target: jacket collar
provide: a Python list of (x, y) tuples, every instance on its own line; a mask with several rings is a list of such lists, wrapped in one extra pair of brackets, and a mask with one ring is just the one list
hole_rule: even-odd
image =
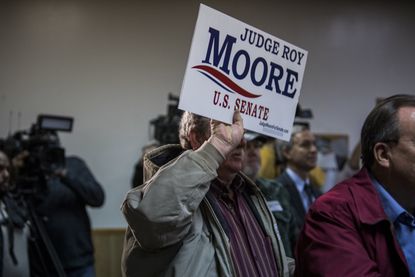
[(143, 161), (144, 169), (144, 183), (148, 180), (158, 171), (160, 167), (175, 159), (186, 150), (179, 145), (173, 144), (167, 144), (169, 145), (164, 145), (152, 150), (144, 155)]
[(359, 219), (363, 223), (373, 225), (388, 219), (383, 207), (381, 203), (380, 197), (373, 184), (371, 178), (367, 169), (363, 167), (357, 174), (352, 177), (351, 183), (356, 185), (349, 186), (349, 189), (355, 201)]

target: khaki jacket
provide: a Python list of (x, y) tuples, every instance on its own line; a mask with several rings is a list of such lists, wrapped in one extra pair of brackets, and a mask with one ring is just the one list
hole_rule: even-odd
[[(220, 153), (210, 144), (206, 142), (197, 151), (184, 151), (178, 146), (167, 145), (159, 148), (146, 155), (144, 159), (145, 175), (146, 181), (143, 185), (128, 192), (121, 209), (129, 225), (125, 237), (122, 261), (122, 268), (123, 276), (133, 277), (144, 276), (235, 276), (234, 270), (231, 258), (229, 240), (206, 196), (210, 186), (211, 181), (217, 177), (216, 171), (223, 159)], [(279, 276), (289, 276), (294, 270), (293, 260), (286, 257), (283, 245), (276, 229), (276, 224), (259, 189), (253, 183), (242, 176), (255, 190), (252, 200), (261, 218), (267, 233), (272, 240), (274, 252), (279, 270)]]

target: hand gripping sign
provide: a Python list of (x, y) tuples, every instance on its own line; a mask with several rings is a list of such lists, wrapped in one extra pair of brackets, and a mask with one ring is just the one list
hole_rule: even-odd
[(231, 124), (234, 109), (239, 109), (244, 120), (244, 128), (283, 140), (289, 140), (299, 96), (308, 52), (300, 48), (206, 6), (201, 4), (190, 51), (180, 97), (179, 108)]

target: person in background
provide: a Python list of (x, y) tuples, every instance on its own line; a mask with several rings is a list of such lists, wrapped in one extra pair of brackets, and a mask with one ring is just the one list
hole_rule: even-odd
[[(36, 200), (34, 206), (37, 217), (41, 218), (48, 238), (67, 277), (95, 277), (94, 258), (94, 251), (91, 234), (91, 225), (86, 206), (99, 207), (103, 205), (105, 196), (103, 188), (95, 178), (86, 164), (81, 158), (74, 156), (64, 157), (64, 167), (56, 167), (53, 172), (45, 172), (45, 179), (39, 179), (37, 184), (32, 185), (35, 189), (42, 188), (34, 195)], [(40, 261), (51, 255), (47, 246), (39, 250), (42, 254), (34, 252), (31, 256), (36, 262), (31, 262), (31, 272), (37, 276), (58, 276), (56, 265), (48, 261), (44, 269)], [(34, 154), (26, 151), (18, 154), (18, 156), (24, 154), (21, 162), (16, 163), (16, 175), (17, 179), (26, 170), (30, 171), (30, 166), (36, 166), (31, 162)], [(52, 136), (48, 138), (50, 148), (60, 146), (59, 136), (55, 133), (45, 133), (45, 135)]]
[(261, 163), (257, 176), (262, 178), (269, 179), (273, 179), (280, 175), (283, 170), (282, 158), (278, 150), (278, 146), (279, 140), (269, 138), (264, 142), (259, 151)]
[(124, 245), (122, 264), (123, 276), (287, 276), (293, 273), (294, 265), (292, 259), (287, 258), (273, 217), (267, 206), (266, 202), (256, 185), (241, 173), (245, 154), (243, 135), (244, 131), (240, 113), (235, 111), (231, 125), (212, 120), (187, 112), (183, 114), (180, 126), (180, 145), (165, 145), (145, 155), (145, 164), (144, 184), (128, 192), (121, 208), (128, 224)]
[(11, 167), (8, 156), (0, 149), (0, 228), (0, 277), (10, 277), (14, 276), (25, 277), (29, 277), (30, 275), (28, 247), (28, 240), (30, 234), (28, 224), (28, 217), (26, 211), (14, 198), (10, 191), (11, 186), (10, 181), (10, 173)]
[(292, 242), (293, 252), (299, 234), (303, 226), (305, 215), (311, 205), (321, 194), (318, 188), (318, 186), (312, 183), (310, 177), (310, 171), (316, 167), (317, 159), (317, 150), (315, 137), (306, 125), (294, 125), (293, 131), (289, 142), (281, 142), (280, 147), (287, 166), (284, 171), (275, 181), (280, 182), (289, 193), (289, 201), (294, 219), (295, 229), (294, 234), (294, 238)]
[(415, 276), (415, 126), (415, 95), (394, 95), (379, 102), (366, 118), (361, 131), (361, 148), (363, 167), (356, 175), (339, 183), (331, 190), (323, 195), (316, 201), (307, 214), (304, 227), (299, 239), (296, 253), (297, 261), (296, 276)]
[(282, 185), (274, 180), (258, 177), (258, 172), (261, 164), (260, 149), (263, 144), (268, 140), (266, 137), (254, 132), (246, 131), (244, 135), (246, 142), (246, 154), (243, 171), (247, 176), (257, 184), (267, 201), (268, 206), (277, 222), (279, 231), (285, 250), (287, 256), (292, 257), (295, 255), (292, 251), (295, 238), (294, 236), (295, 228), (294, 219), (291, 211), (291, 207), (289, 201), (289, 193)]

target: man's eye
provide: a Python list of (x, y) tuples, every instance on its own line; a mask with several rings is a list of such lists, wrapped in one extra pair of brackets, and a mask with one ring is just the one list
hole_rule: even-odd
[(311, 148), (314, 144), (315, 146), (315, 144), (311, 142), (307, 142), (300, 145), (302, 148)]

